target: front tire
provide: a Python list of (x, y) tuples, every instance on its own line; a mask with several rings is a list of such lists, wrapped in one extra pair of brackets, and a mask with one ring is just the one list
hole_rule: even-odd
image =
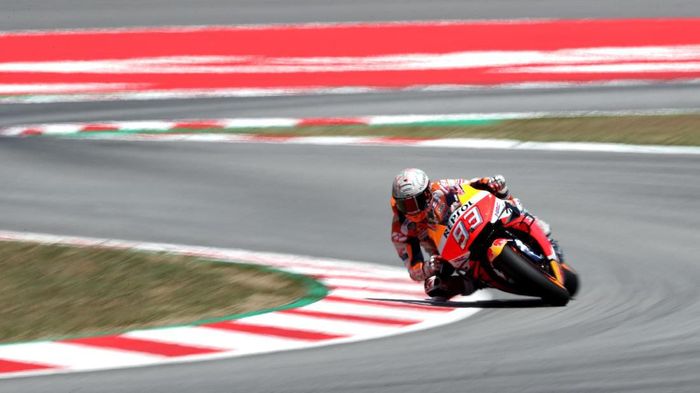
[(528, 289), (528, 292), (534, 293), (548, 303), (555, 306), (563, 306), (567, 304), (571, 297), (567, 289), (557, 281), (554, 277), (543, 271), (535, 266), (524, 257), (509, 244), (503, 248), (503, 250), (494, 262), (518, 284)]
[(578, 292), (580, 285), (580, 283), (578, 275), (571, 267), (564, 263), (561, 264), (561, 265), (564, 276), (565, 286), (569, 293), (570, 297), (574, 297)]

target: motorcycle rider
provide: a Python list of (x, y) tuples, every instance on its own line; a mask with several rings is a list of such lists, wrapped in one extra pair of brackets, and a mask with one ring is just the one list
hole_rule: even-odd
[[(445, 224), (451, 213), (460, 206), (458, 196), (463, 193), (462, 185), (466, 184), (477, 189), (487, 191), (509, 203), (512, 209), (530, 220), (526, 224), (529, 231), (533, 223), (539, 224), (533, 232), (546, 237), (553, 245), (552, 254), (547, 256), (563, 262), (563, 256), (556, 242), (550, 238), (549, 224), (526, 213), (518, 199), (510, 196), (504, 177), (500, 175), (469, 179), (443, 179), (431, 181), (425, 172), (416, 168), (409, 168), (400, 172), (393, 181), (391, 204), (393, 213), (391, 238), (398, 254), (408, 270), (410, 277), (416, 281), (424, 281), (426, 294), (434, 298), (448, 299), (459, 294), (468, 295), (479, 289), (478, 284), (470, 275), (460, 276), (450, 276), (451, 265), (439, 257), (437, 246), (427, 230), (437, 224)], [(466, 261), (458, 268), (466, 270), (470, 261)], [(424, 258), (421, 248), (429, 254), (428, 261)]]

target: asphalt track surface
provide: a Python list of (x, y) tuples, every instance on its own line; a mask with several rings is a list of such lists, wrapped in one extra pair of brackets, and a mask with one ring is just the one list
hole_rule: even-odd
[(356, 0), (350, 1), (332, 0), (208, 0), (193, 2), (178, 0), (51, 0), (19, 0), (0, 2), (0, 30), (91, 27), (116, 27), (125, 26), (231, 24), (373, 21), (467, 19), (560, 18), (678, 17), (698, 15), (700, 6), (695, 0), (623, 0), (619, 1), (595, 0), (568, 0), (564, 2), (557, 0), (431, 0)]
[(663, 108), (694, 109), (700, 108), (700, 84), (662, 83), (651, 85), (616, 87), (581, 87), (575, 88), (511, 89), (501, 88), (446, 92), (385, 92), (369, 94), (348, 94), (246, 98), (214, 98), (194, 100), (187, 99), (175, 100), (72, 103), (34, 104), (10, 104), (0, 105), (0, 126), (7, 126), (53, 122), (64, 122), (140, 120), (203, 119), (227, 117), (300, 117), (359, 116), (401, 114), (440, 114), (559, 111), (648, 110)]
[[(484, 310), (465, 321), (423, 332), (355, 344), (210, 362), (0, 381), (0, 392), (233, 392), (364, 392), (483, 391), (551, 392), (696, 391), (700, 383), (700, 268), (697, 263), (700, 220), (700, 159), (696, 157), (593, 153), (522, 152), (368, 147), (329, 147), (187, 143), (140, 143), (27, 139), (4, 139), (0, 141), (0, 225), (3, 229), (244, 248), (353, 259), (395, 265), (397, 261), (388, 238), (389, 214), (387, 202), (390, 178), (404, 166), (424, 167), (434, 178), (505, 173), (511, 188), (532, 211), (551, 222), (571, 261), (583, 278), (582, 294), (566, 308), (551, 308), (497, 294), (498, 301), (464, 307), (485, 306)], [(368, 109), (389, 113), (412, 112), (424, 105), (422, 113), (435, 112), (438, 103), (462, 99), (474, 102), (454, 112), (478, 111), (479, 98), (465, 92), (352, 96), (333, 99), (312, 97), (82, 104), (0, 106), (3, 123), (139, 118), (368, 114)], [(561, 9), (561, 2), (501, 2), (454, 2), (450, 19), (535, 16), (590, 17), (700, 14), (700, 6), (690, 2), (667, 3), (619, 1), (614, 4), (570, 1), (571, 8)], [(604, 88), (573, 91), (519, 93), (483, 92), (492, 105), (507, 99), (536, 110), (576, 109), (563, 106), (599, 106), (607, 98), (625, 110), (624, 96), (643, 107), (699, 107), (695, 86), (668, 85), (629, 89)], [(108, 24), (104, 10), (112, 2), (95, 2), (74, 14), (53, 20), (65, 2), (0, 4), (0, 30), (9, 29), (22, 21), (22, 12), (32, 12), (33, 28), (73, 27), (98, 23), (112, 26), (129, 24), (129, 14), (112, 13)], [(426, 5), (396, 6), (402, 2), (377, 1), (359, 4), (350, 19), (434, 19)], [(135, 12), (136, 24), (180, 23), (185, 18), (180, 7), (171, 6), (168, 13)], [(276, 2), (251, 2), (253, 9), (264, 8), (254, 22), (274, 22), (286, 18), (285, 8), (275, 11)], [(324, 21), (323, 2), (298, 2), (306, 11), (301, 20)], [(239, 23), (201, 16), (195, 23)], [(15, 6), (26, 10), (7, 18), (6, 8)]]

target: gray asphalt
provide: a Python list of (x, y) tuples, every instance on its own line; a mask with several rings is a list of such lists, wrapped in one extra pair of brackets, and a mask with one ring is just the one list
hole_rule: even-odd
[(0, 179), (4, 180), (0, 203), (0, 226), (8, 229), (269, 250), (398, 264), (388, 238), (389, 217), (388, 200), (390, 178), (400, 169), (413, 164), (437, 177), (504, 173), (512, 189), (533, 212), (549, 220), (585, 282), (581, 295), (566, 308), (527, 307), (521, 303), (498, 303), (463, 322), (424, 332), (375, 341), (320, 349), (203, 363), (4, 381), (0, 381), (1, 392), (126, 392), (247, 391), (258, 392), (363, 391), (396, 392), (455, 391), (471, 386), (474, 391), (558, 392), (563, 391), (698, 391), (700, 362), (700, 269), (696, 261), (699, 225), (700, 161), (699, 157), (420, 149), (157, 143), (27, 140), (0, 140)]
[(539, 89), (505, 89), (441, 92), (391, 92), (363, 94), (281, 97), (143, 101), (39, 104), (12, 104), (0, 105), (0, 126), (57, 122), (128, 120), (241, 117), (264, 117), (355, 116), (401, 114), (449, 114), (483, 112), (494, 113), (510, 112), (551, 111), (647, 110), (662, 108), (700, 109), (700, 87), (695, 84), (669, 83), (642, 86)]
[[(399, 264), (388, 239), (390, 178), (404, 166), (422, 166), (434, 177), (471, 176), (504, 173), (512, 189), (532, 211), (550, 222), (584, 281), (581, 295), (566, 308), (548, 308), (502, 298), (468, 320), (428, 331), (356, 344), (203, 363), (0, 381), (1, 392), (362, 392), (485, 391), (551, 392), (696, 391), (700, 383), (700, 293), (698, 279), (700, 161), (697, 157), (591, 153), (556, 153), (425, 149), (280, 146), (0, 139), (0, 228), (6, 229), (267, 250)], [(700, 15), (700, 3), (692, 1), (486, 1), (399, 1), (347, 2), (277, 1), (167, 1), (130, 2), (53, 0), (0, 2), (0, 30), (172, 24), (297, 22), (308, 21), (557, 17), (683, 16)], [(677, 84), (642, 87), (569, 90), (384, 94), (318, 97), (34, 105), (0, 105), (0, 125), (38, 122), (198, 117), (364, 115), (368, 114), (577, 109), (699, 108), (696, 86)]]
[(140, 26), (171, 24), (183, 25), (324, 22), (420, 20), (469, 19), (554, 18), (679, 17), (700, 15), (700, 4), (693, 0), (623, 0), (619, 1), (595, 0), (480, 0), (365, 0), (207, 0), (194, 2), (178, 0), (15, 0), (0, 2), (0, 30), (22, 30), (29, 29)]

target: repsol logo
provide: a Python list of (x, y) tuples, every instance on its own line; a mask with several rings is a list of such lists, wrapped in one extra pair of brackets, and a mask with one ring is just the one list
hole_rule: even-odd
[(449, 233), (454, 224), (458, 221), (460, 216), (473, 205), (472, 202), (467, 202), (467, 203), (461, 206), (452, 213), (448, 219), (446, 231), (446, 233)]

